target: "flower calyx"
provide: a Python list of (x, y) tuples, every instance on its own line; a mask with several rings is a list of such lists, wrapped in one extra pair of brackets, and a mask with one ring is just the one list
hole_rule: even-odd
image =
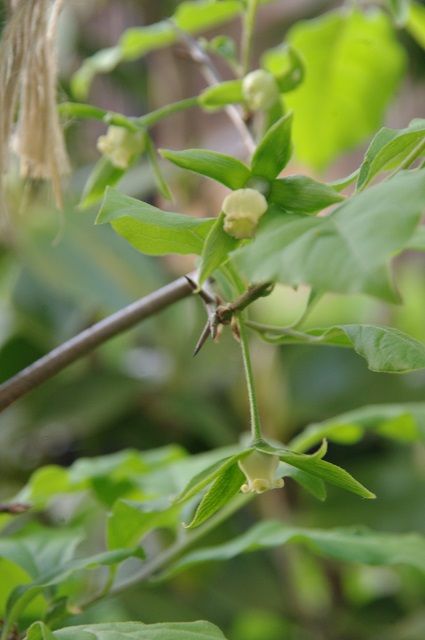
[(253, 493), (260, 494), (272, 489), (283, 488), (284, 482), (282, 478), (276, 478), (276, 474), (279, 463), (279, 459), (278, 455), (265, 453), (254, 449), (250, 454), (239, 461), (238, 464), (241, 470), (245, 475), (247, 482), (241, 486), (241, 493)]
[(135, 158), (143, 152), (145, 148), (145, 135), (143, 131), (132, 131), (120, 126), (110, 125), (105, 135), (99, 137), (97, 141), (97, 148), (105, 157), (109, 159), (112, 165), (121, 169), (127, 169), (131, 165)]
[(222, 210), (224, 214), (224, 230), (230, 235), (237, 239), (245, 239), (252, 238), (254, 234), (260, 219), (266, 211), (268, 206), (266, 198), (259, 191), (249, 188), (243, 188), (232, 192), (223, 200)]

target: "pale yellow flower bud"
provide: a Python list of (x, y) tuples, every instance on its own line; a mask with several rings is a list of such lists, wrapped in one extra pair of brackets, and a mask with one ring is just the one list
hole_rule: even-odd
[(259, 220), (266, 211), (268, 206), (267, 201), (263, 195), (258, 191), (254, 189), (247, 188), (237, 190), (228, 195), (223, 201), (222, 210), (225, 216), (224, 221), (224, 230), (237, 239), (251, 238), (253, 236)]
[(100, 152), (109, 159), (116, 168), (127, 169), (136, 156), (144, 151), (144, 136), (143, 132), (133, 132), (123, 127), (111, 125), (108, 129), (106, 135), (100, 136), (97, 142), (97, 147)]
[(250, 492), (259, 494), (272, 489), (283, 487), (284, 483), (283, 479), (276, 479), (276, 473), (279, 463), (279, 459), (277, 455), (272, 455), (260, 452), (255, 450), (238, 463), (240, 468), (246, 476), (247, 482), (241, 486), (241, 490), (244, 494)]
[(273, 106), (279, 99), (279, 87), (273, 75), (267, 71), (259, 69), (246, 75), (242, 83), (242, 92), (249, 108), (253, 111), (266, 110)]

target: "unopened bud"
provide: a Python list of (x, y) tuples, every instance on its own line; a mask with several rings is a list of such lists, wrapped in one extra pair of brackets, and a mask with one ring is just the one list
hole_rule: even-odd
[(242, 92), (249, 108), (253, 111), (266, 110), (273, 106), (279, 100), (279, 87), (273, 75), (267, 71), (259, 69), (246, 75), (242, 83)]
[(123, 169), (127, 169), (135, 158), (138, 155), (144, 151), (145, 144), (143, 131), (133, 132), (123, 127), (111, 125), (108, 129), (106, 135), (98, 137), (97, 146), (98, 150), (105, 156), (106, 156), (115, 167)]
[(225, 214), (224, 223), (224, 230), (230, 235), (238, 239), (250, 238), (253, 236), (259, 220), (266, 211), (268, 206), (267, 202), (264, 196), (254, 189), (247, 188), (237, 190), (228, 195), (223, 201), (222, 210)]

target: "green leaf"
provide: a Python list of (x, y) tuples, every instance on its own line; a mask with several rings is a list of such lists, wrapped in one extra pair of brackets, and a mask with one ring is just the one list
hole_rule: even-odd
[(322, 459), (322, 446), (317, 453), (309, 455), (291, 451), (288, 449), (279, 449), (273, 446), (266, 444), (262, 444), (255, 447), (260, 451), (278, 456), (284, 462), (314, 476), (322, 479), (329, 483), (367, 499), (374, 499), (376, 496), (354, 478), (344, 469)]
[(176, 504), (181, 504), (199, 493), (204, 488), (210, 484), (221, 474), (229, 468), (237, 463), (237, 461), (249, 453), (249, 452), (244, 451), (215, 462), (195, 475), (188, 483), (183, 490), (175, 499), (173, 503)]
[(401, 173), (389, 180), (354, 196), (342, 204), (327, 218), (317, 218), (282, 215), (279, 211), (274, 215), (271, 207), (260, 223), (255, 241), (233, 253), (239, 266), (251, 279), (258, 282), (277, 279), (292, 286), (307, 284), (318, 290), (345, 293), (363, 292), (390, 301), (397, 300), (388, 282), (386, 265), (390, 259), (407, 245), (418, 225), (425, 203), (425, 170)]
[(328, 185), (316, 181), (306, 176), (296, 175), (273, 181), (269, 197), (269, 201), (281, 207), (287, 211), (302, 214), (314, 213), (345, 199), (335, 189)]
[(302, 59), (298, 53), (293, 47), (284, 44), (269, 50), (264, 53), (261, 59), (261, 63), (264, 68), (274, 75), (276, 79), (281, 92), (286, 92), (294, 90), (297, 86), (301, 84), (304, 78), (304, 65)]
[(178, 28), (187, 32), (192, 33), (212, 28), (231, 19), (240, 13), (242, 8), (241, 2), (237, 0), (222, 0), (218, 2), (215, 0), (199, 0), (197, 1), (191, 1), (180, 3), (174, 16), (174, 21)]
[(191, 622), (144, 624), (140, 622), (116, 622), (96, 624), (88, 624), (58, 629), (48, 635), (40, 635), (40, 628), (44, 623), (36, 623), (30, 627), (26, 640), (48, 640), (52, 638), (60, 640), (187, 640), (191, 638), (195, 640), (226, 640), (221, 631), (215, 626), (208, 622), (203, 621)]
[(158, 189), (162, 196), (168, 200), (172, 200), (173, 198), (171, 191), (163, 175), (162, 170), (159, 163), (156, 149), (154, 145), (150, 136), (147, 133), (145, 138), (146, 142), (146, 150), (147, 154)]
[(86, 59), (83, 64), (71, 78), (71, 90), (74, 97), (81, 100), (87, 97), (91, 84), (95, 76), (100, 73), (107, 73), (111, 71), (121, 62), (122, 56), (120, 46), (116, 46), (97, 51), (93, 56)]
[(325, 483), (321, 479), (282, 462), (278, 470), (283, 472), (282, 477), (290, 477), (304, 489), (313, 495), (313, 496), (321, 501), (325, 500), (327, 495)]
[(184, 254), (201, 254), (205, 239), (216, 219), (198, 219), (176, 213), (166, 212), (134, 198), (125, 195), (116, 190), (108, 188), (100, 211), (96, 220), (97, 224), (110, 223), (116, 232), (141, 252), (151, 255), (162, 255), (171, 253)]
[(413, 338), (394, 328), (372, 325), (361, 324), (357, 325), (337, 325), (325, 328), (316, 328), (303, 332), (266, 333), (267, 340), (274, 343), (289, 344), (332, 345), (342, 347), (351, 347), (360, 355), (366, 359), (369, 369), (376, 372), (397, 373), (403, 373), (419, 369), (425, 368), (425, 345)]
[(317, 169), (323, 169), (343, 152), (354, 147), (378, 128), (382, 121), (385, 110), (399, 83), (405, 66), (405, 53), (397, 41), (390, 21), (384, 13), (377, 11), (367, 13), (354, 10), (350, 12), (344, 9), (326, 14), (314, 20), (298, 22), (289, 32), (287, 41), (301, 56), (305, 65), (305, 78), (303, 83), (286, 97), (286, 103), (294, 112), (293, 140), (296, 154), (300, 160)]
[(191, 529), (199, 526), (211, 517), (231, 500), (234, 495), (238, 493), (244, 481), (244, 475), (235, 461), (234, 463), (223, 470), (217, 475), (211, 486), (202, 498), (190, 523), (185, 527)]
[(224, 231), (223, 225), (224, 215), (222, 212), (212, 227), (206, 239), (203, 249), (199, 271), (199, 284), (202, 285), (210, 275), (228, 259), (228, 254), (236, 248), (240, 244), (238, 240), (234, 238)]
[(250, 177), (250, 172), (247, 166), (235, 158), (213, 151), (201, 149), (192, 149), (180, 151), (176, 151), (161, 149), (160, 152), (162, 156), (181, 168), (206, 176), (223, 184), (233, 190), (242, 188)]
[(398, 26), (402, 26), (406, 24), (409, 15), (410, 5), (410, 0), (387, 0), (390, 9), (394, 17), (395, 21)]
[(357, 442), (363, 435), (365, 431), (372, 430), (380, 434), (397, 440), (410, 442), (420, 439), (425, 439), (425, 403), (408, 403), (404, 404), (373, 405), (364, 407), (343, 414), (322, 422), (309, 425), (288, 444), (288, 448), (294, 451), (303, 452), (319, 443), (325, 438), (340, 444), (352, 444)]
[(207, 88), (200, 93), (199, 97), (199, 101), (202, 106), (207, 109), (213, 109), (236, 103), (242, 103), (244, 100), (242, 89), (242, 80), (232, 80), (219, 83)]
[(206, 562), (227, 561), (243, 553), (252, 552), (262, 549), (277, 547), (289, 543), (300, 543), (321, 555), (341, 561), (358, 563), (375, 566), (410, 565), (425, 572), (425, 536), (414, 534), (376, 532), (365, 528), (313, 529), (288, 526), (281, 522), (268, 520), (259, 523), (241, 535), (223, 544), (191, 551), (174, 563), (166, 572), (167, 578), (196, 565)]
[(102, 157), (95, 165), (86, 182), (79, 206), (82, 209), (88, 208), (102, 199), (104, 195), (106, 187), (111, 186), (116, 186), (125, 173), (125, 169), (118, 168), (113, 165), (108, 158)]
[(409, 14), (407, 24), (407, 28), (410, 33), (413, 37), (424, 50), (425, 48), (425, 7), (418, 2), (411, 1)]
[(409, 158), (412, 162), (416, 159), (425, 155), (425, 120), (418, 119), (411, 122), (408, 128), (401, 130), (394, 130), (386, 128), (381, 129), (373, 140), (367, 151), (361, 167), (357, 185), (357, 189), (362, 189), (377, 175), (382, 171), (393, 169), (401, 165), (403, 161)]
[(179, 509), (171, 507), (161, 510), (153, 509), (144, 503), (137, 502), (129, 500), (117, 500), (111, 512), (108, 516), (107, 527), (107, 538), (108, 548), (112, 550), (124, 548), (132, 548), (136, 546), (143, 537), (153, 529), (159, 527), (163, 527), (172, 528), (177, 524), (178, 520)]
[(415, 232), (409, 242), (407, 248), (412, 250), (419, 251), (425, 251), (425, 225), (421, 225)]
[(272, 180), (279, 174), (289, 161), (291, 153), (291, 136), (292, 114), (287, 114), (270, 127), (256, 149), (251, 162), (251, 171), (254, 176), (260, 176)]
[(28, 630), (25, 640), (55, 640), (55, 637), (48, 627), (42, 622), (34, 622)]

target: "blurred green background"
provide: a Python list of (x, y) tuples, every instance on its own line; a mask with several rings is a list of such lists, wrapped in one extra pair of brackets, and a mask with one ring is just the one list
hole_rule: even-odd
[[(200, 301), (191, 298), (108, 343), (14, 405), (0, 416), (0, 497), (5, 498), (20, 488), (34, 469), (50, 462), (67, 465), (80, 456), (93, 456), (133, 447), (143, 450), (175, 442), (194, 453), (233, 443), (249, 426), (239, 347), (227, 333), (218, 344), (208, 344), (195, 360), (191, 352), (206, 318)], [(425, 637), (425, 579), (412, 568), (395, 569), (346, 565), (319, 558), (307, 550), (292, 546), (186, 572), (166, 585), (133, 590), (88, 610), (83, 620), (185, 620), (206, 618), (220, 626), (232, 640), (420, 640)], [(42, 185), (23, 185), (16, 176), (9, 179), (13, 231), (0, 241), (0, 377), (2, 381), (88, 325), (194, 267), (191, 259), (150, 259), (139, 254), (109, 228), (92, 226), (97, 211), (76, 208), (84, 182), (97, 158), (96, 139), (105, 129), (98, 123), (67, 122), (67, 135), (74, 171), (69, 181), (63, 221), (52, 205), (52, 197)], [(294, 524), (324, 527), (363, 524), (385, 531), (425, 531), (425, 454), (420, 445), (400, 445), (372, 434), (353, 447), (331, 445), (329, 459), (348, 468), (380, 497), (374, 504), (331, 488), (327, 502), (319, 504), (289, 482), (285, 490), (262, 495), (210, 538), (216, 542), (244, 530), (257, 519), (267, 515)], [(367, 404), (424, 401), (425, 372), (396, 376), (371, 373), (363, 360), (348, 350), (320, 347), (271, 347), (253, 338), (254, 363), (262, 416), (268, 434), (285, 441), (309, 424)], [(177, 45), (119, 67), (110, 74), (97, 77), (89, 94), (93, 104), (138, 116), (168, 102), (196, 94), (204, 85), (200, 72)], [(151, 23), (171, 14), (179, 2), (162, 0), (76, 0), (67, 6), (60, 37), (62, 99), (68, 98), (70, 76), (88, 54), (115, 43), (124, 27)], [(425, 256), (411, 253), (397, 260), (395, 276), (404, 304), (391, 307), (362, 296), (325, 296), (311, 315), (309, 326), (361, 321), (391, 324), (425, 342)], [(240, 142), (225, 115), (190, 111), (163, 122), (154, 131), (156, 145), (176, 148), (203, 146), (241, 155)], [(300, 18), (311, 18), (342, 3), (315, 0), (291, 1), (263, 6), (258, 19), (255, 51), (280, 43), (289, 27)], [(425, 116), (425, 58), (419, 46), (403, 32), (399, 35), (409, 55), (408, 74), (388, 114), (389, 125), (404, 127), (412, 117)], [(215, 216), (223, 194), (215, 184), (167, 169), (175, 195), (174, 210)], [(300, 315), (308, 292), (281, 287), (254, 307), (257, 320), (285, 324)], [(132, 169), (121, 186), (128, 193), (160, 205), (149, 169), (142, 163)], [(326, 178), (341, 178), (357, 167), (367, 143), (333, 165)], [(214, 32), (239, 37), (237, 20)], [(291, 172), (310, 172), (306, 167), (293, 162)]]

